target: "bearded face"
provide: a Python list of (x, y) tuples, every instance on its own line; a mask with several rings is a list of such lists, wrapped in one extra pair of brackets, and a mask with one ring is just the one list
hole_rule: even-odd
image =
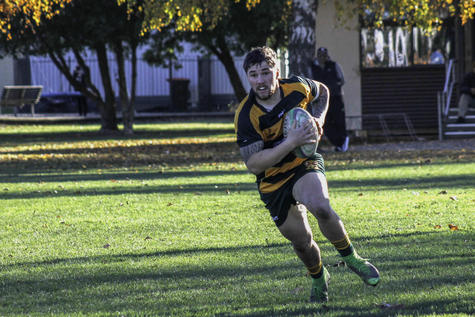
[(279, 73), (277, 67), (270, 67), (267, 62), (264, 61), (259, 64), (255, 64), (250, 67), (247, 72), (248, 81), (257, 98), (261, 100), (267, 100), (273, 96), (278, 90), (279, 85), (278, 78)]

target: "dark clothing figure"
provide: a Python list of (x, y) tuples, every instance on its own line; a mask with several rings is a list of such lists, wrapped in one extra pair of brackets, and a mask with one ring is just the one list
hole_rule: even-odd
[[(85, 96), (77, 89), (75, 90), (81, 94), (78, 97), (78, 111), (80, 116), (87, 116), (88, 109), (87, 100)], [(75, 80), (81, 83), (81, 85), (86, 86), (86, 74), (82, 67), (81, 68), (78, 64), (73, 72), (73, 76)]]
[(339, 64), (333, 61), (329, 58), (327, 49), (320, 47), (317, 52), (317, 59), (314, 60), (311, 65), (312, 76), (314, 80), (321, 82), (327, 86), (330, 92), (329, 107), (326, 117), (324, 128), (324, 134), (335, 147), (335, 151), (347, 152), (349, 139), (346, 129), (345, 112), (342, 89), (343, 84), (345, 83), (343, 73)]
[(472, 64), (472, 72), (467, 73), (464, 77), (463, 81), (460, 88), (460, 96), (458, 104), (458, 116), (457, 123), (464, 123), (466, 114), (470, 105), (474, 106), (475, 88), (475, 61)]

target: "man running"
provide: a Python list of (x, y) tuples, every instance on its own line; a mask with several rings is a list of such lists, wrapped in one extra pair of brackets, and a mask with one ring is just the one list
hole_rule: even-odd
[(235, 114), (235, 126), (240, 152), (249, 171), (256, 175), (260, 196), (281, 234), (290, 241), (296, 254), (307, 268), (312, 279), (311, 294), (311, 301), (324, 303), (328, 301), (328, 284), (330, 276), (327, 270), (322, 264), (319, 247), (313, 239), (312, 232), (307, 217), (307, 211), (316, 217), (321, 232), (336, 248), (349, 268), (361, 277), (366, 284), (376, 286), (380, 279), (378, 270), (370, 263), (357, 254), (339, 217), (330, 205), (327, 182), (325, 177), (324, 162), (320, 153), (310, 160), (296, 157), (292, 151), (295, 147), (315, 141), (315, 132), (312, 124), (296, 128), (289, 129), (287, 138), (283, 138), (283, 122), (286, 112), (295, 107), (301, 107), (307, 110), (314, 116), (319, 134), (321, 136), (328, 105), (329, 96), (328, 87), (318, 82), (297, 76), (286, 79), (280, 79), (276, 53), (269, 47), (259, 47), (252, 50), (246, 55), (243, 66), (251, 87), (250, 93), (242, 100)]

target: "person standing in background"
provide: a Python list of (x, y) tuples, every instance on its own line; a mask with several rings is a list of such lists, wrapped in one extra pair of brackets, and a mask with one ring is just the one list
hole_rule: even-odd
[(460, 97), (458, 103), (458, 116), (457, 123), (465, 123), (465, 117), (467, 112), (470, 105), (474, 106), (475, 98), (475, 61), (472, 61), (472, 71), (465, 75), (460, 88)]
[[(76, 88), (76, 91), (80, 93), (79, 97), (78, 98), (78, 111), (80, 116), (87, 116), (88, 108), (86, 97)], [(80, 83), (82, 84), (80, 85), (86, 86), (86, 73), (83, 68), (79, 65), (77, 65), (73, 73), (73, 75), (74, 79)]]
[(324, 127), (324, 134), (335, 147), (335, 151), (341, 152), (345, 152), (348, 150), (349, 138), (346, 128), (345, 112), (342, 87), (345, 82), (343, 72), (339, 64), (336, 62), (330, 59), (327, 48), (321, 46), (317, 51), (317, 56), (311, 65), (312, 79), (321, 82), (327, 86), (330, 92), (329, 107), (326, 117), (326, 123)]

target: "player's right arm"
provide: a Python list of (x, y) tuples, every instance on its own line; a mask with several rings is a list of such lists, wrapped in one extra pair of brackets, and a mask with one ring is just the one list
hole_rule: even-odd
[(288, 153), (298, 146), (308, 143), (315, 142), (315, 133), (312, 124), (308, 124), (299, 128), (291, 128), (283, 142), (272, 148), (264, 149), (264, 141), (258, 141), (240, 148), (240, 152), (247, 167), (250, 172), (257, 175), (263, 172), (268, 168), (272, 167), (283, 159), (288, 155)]

